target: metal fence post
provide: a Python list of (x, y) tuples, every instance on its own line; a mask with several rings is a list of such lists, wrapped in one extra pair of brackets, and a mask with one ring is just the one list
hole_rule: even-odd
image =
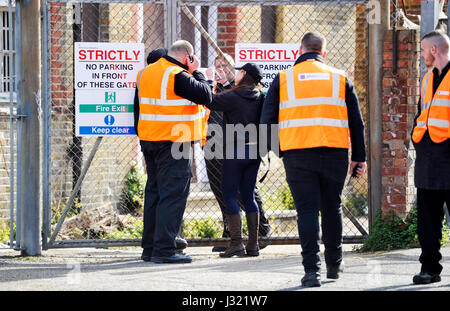
[(165, 5), (165, 35), (166, 33), (165, 40), (165, 44), (166, 48), (169, 48), (172, 44), (174, 42), (178, 39), (178, 17), (177, 0), (166, 0)]
[(450, 36), (450, 19), (449, 15), (450, 13), (450, 9), (448, 5), (447, 7), (447, 35)]
[(381, 160), (382, 156), (382, 88), (383, 44), (385, 31), (389, 28), (390, 20), (390, 0), (379, 1), (379, 7), (374, 8), (379, 11), (374, 14), (379, 14), (377, 19), (373, 22), (369, 21), (369, 104), (369, 148), (370, 152), (369, 165), (369, 228), (371, 228), (375, 220), (376, 211), (381, 208), (382, 185), (382, 179), (381, 172), (382, 164)]
[(42, 66), (42, 96), (43, 118), (42, 127), (43, 155), (42, 190), (43, 211), (42, 246), (43, 250), (49, 249), (47, 244), (51, 229), (51, 182), (51, 170), (50, 166), (51, 158), (51, 146), (50, 142), (51, 132), (51, 101), (49, 92), (48, 69), (48, 36), (49, 32), (48, 6), (46, 0), (42, 0)]
[(22, 231), (21, 238), (22, 255), (29, 256), (35, 256), (41, 254), (40, 240), (40, 134), (39, 110), (40, 82), (40, 69), (41, 65), (40, 58), (40, 1), (19, 1), (18, 3), (21, 7), (21, 68), (22, 90), (21, 97), (18, 101), (21, 107), (23, 112), (26, 116), (23, 120), (22, 132), (21, 153), (17, 155), (22, 159), (21, 178), (21, 219), (22, 223), (21, 228)]
[[(421, 5), (421, 34), (420, 32), (421, 38), (427, 33), (436, 29), (439, 19), (440, 5), (438, 0), (422, 0)], [(420, 75), (422, 78), (427, 69), (424, 63), (422, 58), (420, 58)]]

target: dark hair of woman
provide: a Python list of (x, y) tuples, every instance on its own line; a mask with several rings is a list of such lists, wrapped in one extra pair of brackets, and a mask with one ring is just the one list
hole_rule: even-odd
[(244, 71), (245, 74), (244, 75), (240, 82), (237, 84), (232, 88), (223, 92), (224, 93), (226, 93), (234, 91), (245, 88), (257, 87), (260, 91), (262, 88), (260, 83), (256, 83), (252, 76), (248, 74)]

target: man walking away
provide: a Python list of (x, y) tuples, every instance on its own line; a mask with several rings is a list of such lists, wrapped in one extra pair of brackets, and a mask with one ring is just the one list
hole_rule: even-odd
[(303, 264), (305, 275), (301, 281), (303, 287), (321, 286), (320, 275), (321, 264), (320, 259), (319, 210), (321, 214), (322, 232), (322, 240), (324, 244), (328, 278), (337, 279), (342, 269), (342, 219), (341, 198), (348, 167), (348, 151), (350, 138), (352, 151), (350, 167), (350, 173), (355, 167), (359, 179), (366, 169), (366, 156), (364, 142), (364, 127), (357, 97), (352, 84), (344, 72), (324, 64), (326, 42), (324, 37), (317, 33), (306, 33), (301, 42), (300, 56), (292, 68), (280, 72), (269, 89), (262, 109), (261, 124), (278, 124), (280, 149), (282, 153), (288, 183), (292, 193), (298, 216), (298, 227), (302, 250)]

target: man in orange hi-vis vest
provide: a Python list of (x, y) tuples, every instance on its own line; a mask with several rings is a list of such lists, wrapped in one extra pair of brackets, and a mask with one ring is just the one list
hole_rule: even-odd
[(421, 272), (413, 277), (413, 284), (425, 284), (437, 282), (441, 280), (440, 274), (443, 267), (439, 262), (442, 257), (440, 250), (442, 234), (442, 226), (444, 214), (444, 203), (450, 208), (450, 80), (450, 58), (449, 51), (450, 41), (448, 36), (443, 32), (436, 30), (425, 35), (421, 41), (421, 55), (427, 67), (432, 67), (422, 78), (420, 99), (418, 105), (418, 113), (416, 117), (412, 133), (412, 140), (416, 150), (415, 169), (415, 185), (417, 189), (417, 229), (418, 237), (421, 247), (421, 254), (419, 260), (421, 264)]
[(142, 241), (142, 260), (158, 263), (189, 263), (193, 260), (190, 256), (177, 252), (175, 240), (181, 224), (189, 192), (191, 176), (191, 143), (204, 140), (206, 136), (205, 125), (207, 115), (206, 110), (202, 105), (211, 101), (211, 89), (203, 74), (198, 71), (199, 62), (190, 43), (183, 40), (175, 42), (168, 50), (168, 54), (146, 67), (138, 73), (135, 101), (138, 101), (139, 113), (135, 126), (145, 160), (147, 173), (147, 182), (145, 190), (144, 211), (144, 225)]
[(342, 260), (342, 221), (341, 196), (349, 164), (348, 150), (351, 142), (352, 153), (350, 167), (350, 171), (360, 178), (366, 169), (366, 158), (364, 138), (364, 126), (356, 93), (351, 82), (343, 71), (324, 64), (326, 39), (319, 33), (308, 33), (302, 38), (299, 57), (292, 68), (281, 71), (271, 84), (264, 103), (261, 118), (261, 124), (278, 124), (279, 146), (271, 146), (272, 151), (279, 152), (283, 159), (287, 181), (292, 193), (298, 216), (298, 227), (305, 273), (300, 283), (305, 287), (321, 286), (320, 273), (321, 268), (320, 257), (319, 210), (321, 214), (322, 240), (325, 246), (325, 257), (328, 278), (337, 279), (343, 269)]

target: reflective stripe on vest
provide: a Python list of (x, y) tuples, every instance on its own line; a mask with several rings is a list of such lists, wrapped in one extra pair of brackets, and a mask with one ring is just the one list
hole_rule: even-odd
[[(140, 108), (138, 130), (140, 140), (155, 141), (167, 140), (181, 142), (199, 140), (206, 138), (205, 127), (206, 111), (204, 107), (191, 102), (175, 94), (174, 89), (174, 76), (183, 70), (181, 67), (173, 66), (168, 60), (162, 59), (140, 71), (137, 78), (139, 101)], [(141, 85), (142, 80), (145, 70), (149, 70), (145, 79), (147, 83)], [(150, 74), (156, 74), (155, 79), (151, 79)], [(143, 87), (149, 87), (149, 89), (143, 89)]]
[(416, 125), (413, 131), (412, 140), (417, 143), (420, 142), (426, 132), (428, 131), (431, 139), (434, 143), (439, 143), (444, 141), (450, 137), (450, 74), (446, 74), (435, 93), (433, 95), (433, 71), (431, 68), (425, 75), (422, 80), (421, 91), (421, 111), (416, 121)]
[[(308, 60), (280, 73), (279, 137), (281, 150), (311, 148), (323, 146), (341, 148), (349, 148), (348, 122), (347, 109), (345, 101), (345, 74), (320, 62)], [(302, 85), (302, 81), (309, 81), (308, 91)], [(288, 96), (280, 96), (283, 92)], [(311, 95), (303, 95), (307, 91)], [(294, 88), (298, 85), (298, 91)]]
[(139, 118), (140, 120), (153, 121), (193, 121), (204, 118), (206, 114), (205, 110), (193, 115), (171, 115), (149, 114), (140, 114)]

